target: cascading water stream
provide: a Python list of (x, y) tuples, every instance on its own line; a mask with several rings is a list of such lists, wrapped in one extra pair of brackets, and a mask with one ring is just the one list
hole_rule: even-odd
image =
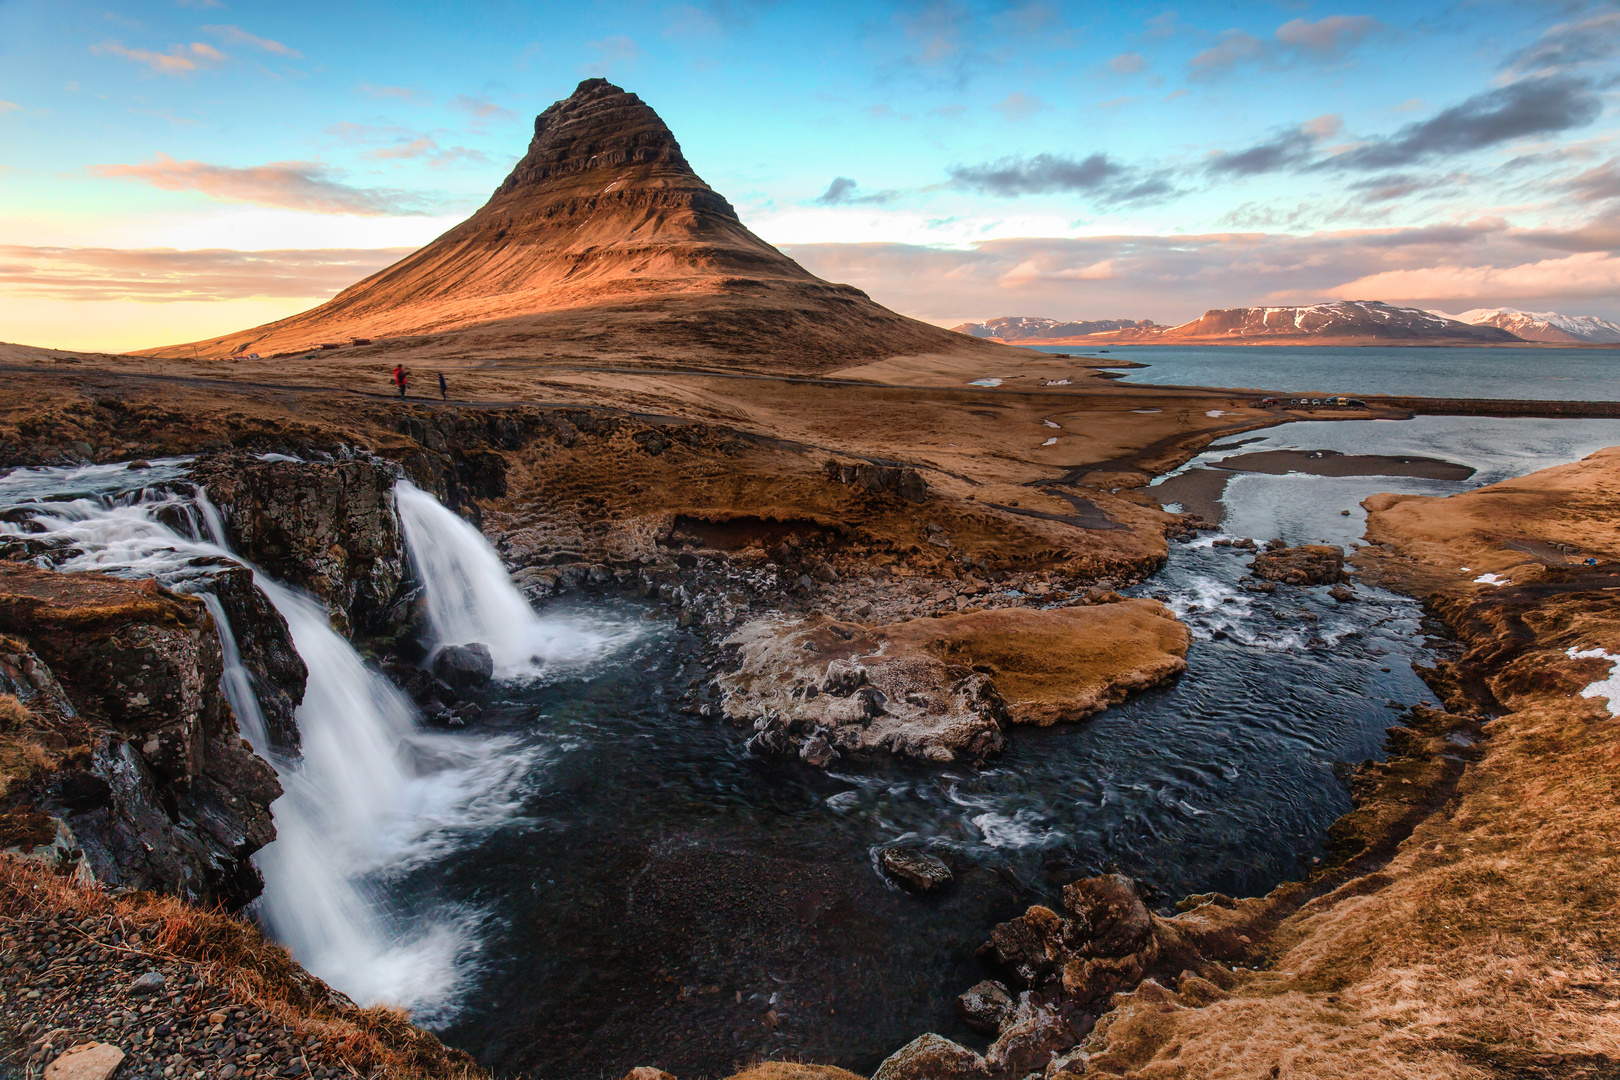
[(599, 657), (622, 642), (622, 637), (600, 628), (588, 629), (577, 620), (545, 619), (538, 615), (515, 587), (493, 548), (476, 528), (408, 481), (399, 481), (394, 492), (415, 577), (423, 586), (431, 649), (478, 642), (490, 649), (497, 678), (511, 679), (535, 676), (557, 665), (570, 666)]
[[(425, 910), (401, 910), (388, 902), (386, 884), (517, 814), (519, 785), (532, 765), (533, 753), (509, 738), (423, 731), (414, 705), (335, 633), (320, 603), (254, 569), (255, 583), (282, 615), (309, 673), (297, 718), (303, 751), (294, 759), (273, 752), (256, 695), (221, 602), (208, 591), (208, 571), (197, 559), (222, 556), (242, 563), (226, 543), (221, 517), (199, 489), (188, 499), (168, 485), (128, 490), (131, 477), (119, 466), (74, 470), (19, 470), (0, 480), (0, 504), (31, 506), (29, 526), (0, 523), (0, 532), (62, 545), (61, 571), (102, 570), (132, 577), (153, 577), (178, 590), (201, 594), (219, 630), (224, 666), (221, 682), (246, 739), (275, 766), (285, 794), (272, 807), (278, 838), (254, 858), (267, 885), (253, 912), (306, 967), (359, 1001), (402, 1004), (422, 1021), (448, 1016), (477, 955), (479, 913), (464, 906), (428, 903)], [(401, 484), (412, 562), (427, 581), (435, 641), (483, 640), (497, 650), (503, 673), (534, 673), (547, 662), (589, 659), (608, 647), (610, 635), (539, 619), (518, 594), (481, 535), (420, 490)], [(145, 477), (151, 482), (178, 481), (185, 462), (172, 460)], [(185, 522), (195, 535), (188, 536), (163, 521)], [(81, 498), (54, 502), (63, 492), (84, 491)]]

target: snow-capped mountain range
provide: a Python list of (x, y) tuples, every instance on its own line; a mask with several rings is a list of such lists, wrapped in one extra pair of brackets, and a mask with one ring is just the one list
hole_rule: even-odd
[(1339, 301), (1297, 306), (1212, 309), (1199, 318), (1174, 326), (1124, 319), (1065, 321), (1035, 317), (1005, 317), (953, 327), (959, 333), (1015, 344), (1048, 345), (1162, 342), (1166, 344), (1284, 343), (1363, 344), (1414, 342), (1467, 345), (1511, 344), (1529, 341), (1553, 344), (1620, 344), (1620, 325), (1598, 317), (1525, 312), (1507, 308), (1473, 310), (1456, 315), (1371, 301)]
[(1453, 315), (1438, 311), (1432, 314), (1474, 325), (1492, 325), (1508, 331), (1525, 340), (1564, 343), (1592, 343), (1609, 344), (1620, 343), (1620, 324), (1594, 316), (1573, 316), (1552, 312), (1529, 312), (1511, 308), (1474, 309)]

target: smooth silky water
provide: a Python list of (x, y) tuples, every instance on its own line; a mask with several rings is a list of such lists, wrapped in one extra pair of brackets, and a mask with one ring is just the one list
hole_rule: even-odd
[[(1435, 659), (1417, 604), (1359, 586), (1360, 601), (1339, 606), (1312, 588), (1253, 595), (1238, 588), (1249, 556), (1200, 541), (1173, 545), (1166, 570), (1132, 592), (1165, 595), (1195, 635), (1186, 676), (1080, 724), (1014, 732), (1010, 753), (981, 769), (838, 761), (830, 771), (748, 755), (741, 730), (679, 710), (679, 695), (704, 679), (698, 639), (624, 598), (556, 601), (537, 613), (518, 601), (483, 538), (420, 492), (401, 487), (398, 498), (415, 568), (430, 579), (431, 647), (487, 638), (503, 677), (481, 694), (485, 718), (463, 731), (421, 732), (408, 706), (395, 723), (365, 726), (384, 740), (372, 756), (411, 764), (345, 809), (359, 821), (328, 861), (359, 902), (321, 925), (360, 927), (327, 970), (341, 988), (399, 1000), (501, 1073), (551, 1078), (614, 1076), (651, 1062), (682, 1075), (722, 1075), (750, 1056), (799, 1057), (869, 1071), (889, 1052), (926, 1029), (976, 1043), (951, 1013), (951, 998), (984, 975), (971, 954), (994, 925), (1081, 875), (1111, 868), (1142, 878), (1161, 906), (1194, 891), (1260, 894), (1312, 865), (1328, 825), (1348, 808), (1348, 765), (1381, 754), (1385, 730), (1412, 704), (1434, 700), (1411, 666)], [(1517, 421), (1481, 434), (1479, 420), (1296, 424), (1262, 433), (1247, 449), (1324, 447), (1359, 453), (1424, 453), (1481, 469), (1469, 484), (1382, 477), (1241, 476), (1227, 491), (1228, 534), (1306, 541), (1360, 534), (1359, 498), (1385, 489), (1440, 494), (1578, 457), (1620, 440), (1617, 422)], [(875, 868), (875, 849), (898, 840), (925, 845), (952, 859), (959, 880), (943, 897), (916, 898), (889, 886)], [(0, 481), (5, 503), (67, 494), (87, 478), (16, 473)], [(101, 566), (150, 575), (177, 561), (107, 540)], [(295, 908), (318, 901), (275, 872), (282, 837), (259, 859), (271, 888)], [(332, 681), (393, 701), (370, 672), (350, 670)], [(277, 935), (293, 934), (268, 895), (256, 912)], [(287, 606), (302, 653), (316, 620), (301, 628)], [(311, 745), (311, 701), (299, 717)], [(332, 815), (347, 793), (319, 804)]]

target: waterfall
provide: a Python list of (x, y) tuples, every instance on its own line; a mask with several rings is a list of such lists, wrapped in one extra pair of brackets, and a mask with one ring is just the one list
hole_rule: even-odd
[[(332, 629), (320, 603), (253, 568), (254, 581), (285, 619), (309, 672), (297, 718), (302, 744), (301, 756), (287, 759), (270, 751), (263, 715), (221, 604), (207, 591), (209, 570), (192, 564), (200, 556), (223, 556), (247, 565), (227, 547), (219, 514), (199, 488), (187, 499), (169, 485), (135, 488), (121, 466), (84, 469), (27, 469), (0, 478), (0, 507), (29, 506), (33, 521), (27, 526), (0, 521), (0, 533), (72, 544), (58, 570), (105, 570), (129, 577), (153, 577), (176, 589), (202, 594), (218, 629), (224, 663), (221, 684), (249, 741), (275, 768), (285, 793), (272, 806), (278, 838), (254, 857), (267, 885), (252, 913), (304, 966), (361, 1003), (398, 1003), (426, 1022), (449, 1014), (478, 951), (478, 913), (441, 904), (422, 910), (396, 910), (387, 885), (520, 812), (519, 789), (535, 758), (515, 737), (423, 731), (414, 704), (365, 662), (349, 643)], [(483, 537), (423, 492), (402, 484), (414, 563), (426, 581), (437, 634), (490, 643), (508, 673), (559, 657), (582, 657), (606, 647), (610, 635), (539, 619), (516, 592)], [(143, 476), (157, 486), (181, 479), (185, 462), (172, 460)], [(187, 522), (195, 535), (186, 536), (163, 521)], [(64, 490), (84, 496), (57, 502)]]
[(622, 637), (602, 626), (591, 627), (578, 619), (546, 619), (537, 614), (514, 585), (495, 551), (477, 528), (442, 505), (432, 495), (403, 480), (396, 485), (395, 496), (415, 577), (422, 584), (432, 652), (450, 645), (481, 643), (490, 649), (497, 678), (512, 679), (536, 676), (557, 665), (567, 665), (597, 658), (622, 642)]

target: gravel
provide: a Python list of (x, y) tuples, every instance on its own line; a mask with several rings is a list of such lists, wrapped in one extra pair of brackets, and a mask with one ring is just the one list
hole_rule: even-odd
[(226, 987), (211, 984), (202, 967), (147, 951), (136, 930), (126, 935), (115, 916), (87, 916), (70, 911), (55, 916), (0, 916), (0, 1074), (36, 1077), (69, 1047), (91, 1042), (110, 1043), (128, 1055), (116, 1074), (119, 1080), (146, 1078), (233, 1080), (354, 1077), (358, 1075), (314, 1036), (306, 1038), (257, 1007), (240, 1003)]

